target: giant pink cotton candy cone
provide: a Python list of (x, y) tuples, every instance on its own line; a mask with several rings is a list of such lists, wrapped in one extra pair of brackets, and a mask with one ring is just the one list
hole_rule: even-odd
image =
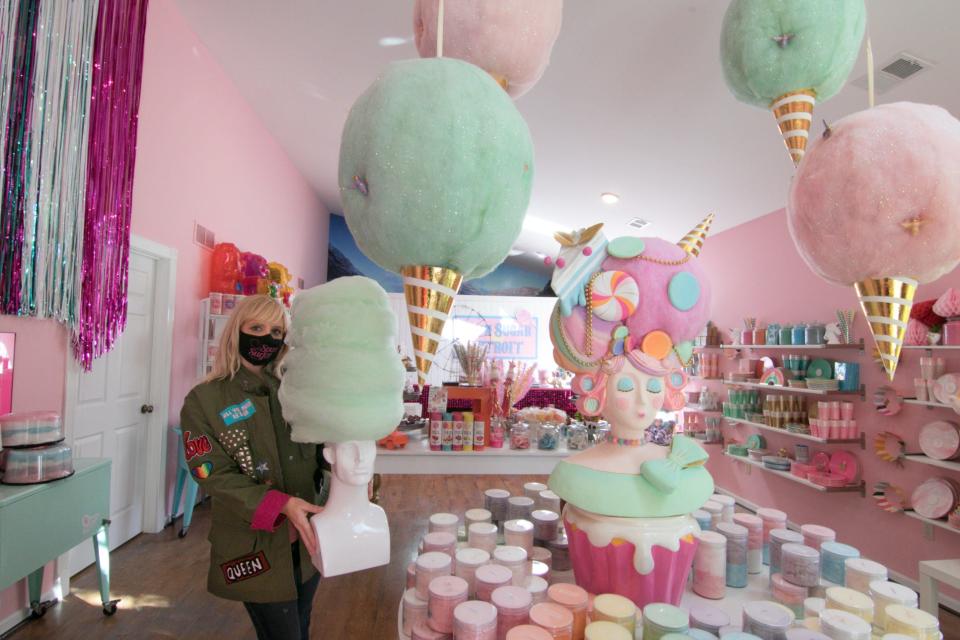
[(894, 103), (855, 113), (830, 125), (829, 134), (812, 142), (794, 178), (788, 197), (788, 225), (799, 252), (812, 270), (825, 279), (843, 286), (878, 277), (908, 277), (923, 283), (933, 281), (953, 269), (960, 261), (960, 122), (941, 107), (911, 103)]
[[(467, 61), (487, 71), (504, 87), (511, 97), (516, 98), (525, 93), (540, 79), (549, 61), (551, 50), (559, 32), (562, 16), (562, 0), (483, 1), (471, 0), (444, 0), (443, 55)], [(437, 19), (439, 0), (417, 0), (414, 9), (414, 30), (416, 45), (421, 57), (433, 57), (437, 55)]]

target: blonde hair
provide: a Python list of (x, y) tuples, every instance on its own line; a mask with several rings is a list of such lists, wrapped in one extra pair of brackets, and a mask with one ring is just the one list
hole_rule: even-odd
[[(279, 301), (266, 295), (254, 295), (243, 298), (232, 312), (222, 332), (213, 368), (204, 381), (232, 379), (242, 366), (239, 350), (239, 336), (241, 327), (249, 320), (256, 320), (268, 325), (281, 324), (286, 334), (289, 324), (286, 311)], [(288, 350), (285, 343), (274, 362), (278, 364)]]

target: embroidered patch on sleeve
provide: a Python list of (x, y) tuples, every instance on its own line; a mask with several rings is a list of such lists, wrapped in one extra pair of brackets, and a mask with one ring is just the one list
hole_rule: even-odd
[(201, 464), (196, 466), (191, 469), (191, 474), (198, 479), (204, 479), (208, 478), (213, 469), (213, 466), (211, 462), (205, 462)]
[(256, 410), (252, 400), (248, 398), (241, 403), (229, 406), (219, 412), (226, 426), (230, 426), (234, 424), (248, 419), (254, 415)]
[(249, 437), (245, 428), (238, 428), (221, 432), (217, 437), (219, 441), (225, 450), (237, 463), (243, 473), (251, 477), (256, 478), (251, 449), (249, 445)]
[(208, 454), (213, 450), (208, 436), (204, 435), (197, 437), (191, 437), (191, 431), (183, 431), (185, 458), (188, 462), (197, 457)]
[(226, 584), (232, 584), (249, 579), (265, 573), (270, 570), (270, 566), (263, 551), (229, 561), (220, 565)]

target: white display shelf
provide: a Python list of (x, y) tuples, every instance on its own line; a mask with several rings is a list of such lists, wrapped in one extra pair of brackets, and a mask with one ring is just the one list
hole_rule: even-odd
[(941, 351), (960, 350), (960, 346), (936, 345), (931, 345), (927, 346), (921, 345), (906, 345), (901, 348), (904, 350), (914, 350), (937, 351)]
[(720, 349), (731, 349), (735, 350), (746, 349), (769, 350), (783, 350), (787, 351), (794, 350), (857, 350), (862, 351), (864, 347), (864, 343), (861, 339), (860, 341), (848, 344), (825, 344), (809, 345), (805, 344), (799, 345), (723, 345)]
[(716, 414), (723, 413), (719, 410), (711, 410), (703, 409), (701, 405), (697, 404), (689, 404), (684, 406), (683, 411), (687, 411), (701, 413), (707, 413), (709, 414), (718, 413)]
[(920, 515), (911, 510), (902, 512), (907, 516), (925, 523), (929, 525), (935, 526), (960, 535), (960, 530), (949, 525), (946, 520), (934, 519), (928, 518)]
[(915, 398), (904, 398), (903, 401), (906, 404), (910, 404), (924, 406), (930, 408), (945, 408), (952, 409), (952, 406), (934, 401), (922, 401)]
[(695, 346), (694, 349), (695, 351), (710, 350), (719, 350), (725, 348), (729, 348), (731, 345), (701, 345), (699, 346)]
[(850, 485), (843, 487), (825, 487), (812, 482), (806, 479), (793, 475), (789, 472), (776, 470), (768, 468), (761, 462), (754, 461), (748, 458), (733, 455), (724, 451), (724, 455), (735, 460), (750, 466), (758, 468), (762, 471), (779, 476), (796, 483), (801, 484), (820, 492), (829, 493), (860, 493), (863, 497), (865, 490), (865, 486), (862, 481), (856, 485)]
[(956, 471), (960, 471), (960, 462), (934, 459), (922, 454), (910, 454), (905, 456), (905, 459), (911, 462), (915, 462)]
[(498, 449), (487, 447), (482, 451), (431, 451), (427, 439), (409, 441), (406, 448), (394, 450), (378, 448), (375, 471), (382, 474), (461, 475), (549, 475), (558, 462), (573, 453), (564, 447), (552, 451), (534, 449), (518, 450), (505, 447)]
[(860, 438), (852, 439), (827, 439), (805, 434), (792, 433), (784, 429), (773, 427), (762, 423), (758, 423), (740, 419), (730, 418), (725, 418), (726, 421), (734, 424), (738, 424), (776, 433), (789, 437), (816, 442), (822, 444), (858, 444), (861, 448), (865, 448), (865, 435), (861, 432)]
[(687, 377), (691, 380), (704, 381), (721, 381), (724, 379), (721, 377), (710, 377), (694, 376), (692, 375)]
[(776, 392), (791, 393), (807, 395), (828, 396), (862, 396), (865, 392), (863, 386), (857, 391), (821, 390), (816, 390), (803, 387), (794, 387), (764, 384), (759, 382), (741, 382), (729, 380), (724, 380), (724, 384), (728, 386), (738, 386)]

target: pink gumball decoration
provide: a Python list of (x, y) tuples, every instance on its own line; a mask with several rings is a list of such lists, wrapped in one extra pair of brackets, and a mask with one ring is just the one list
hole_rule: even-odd
[[(516, 98), (528, 91), (541, 77), (549, 61), (551, 51), (560, 29), (562, 18), (562, 0), (532, 0), (510, 1), (444, 0), (443, 55), (467, 61), (487, 71), (501, 84), (511, 97)], [(414, 9), (414, 32), (417, 49), (422, 58), (437, 56), (437, 32), (439, 0), (417, 0)]]
[(960, 122), (941, 107), (910, 103), (894, 103), (855, 113), (831, 125), (828, 133), (811, 144), (790, 188), (787, 213), (790, 230), (800, 252), (811, 269), (830, 282), (847, 286), (870, 277), (907, 276), (922, 283), (933, 281), (953, 269), (960, 261), (960, 140)]

